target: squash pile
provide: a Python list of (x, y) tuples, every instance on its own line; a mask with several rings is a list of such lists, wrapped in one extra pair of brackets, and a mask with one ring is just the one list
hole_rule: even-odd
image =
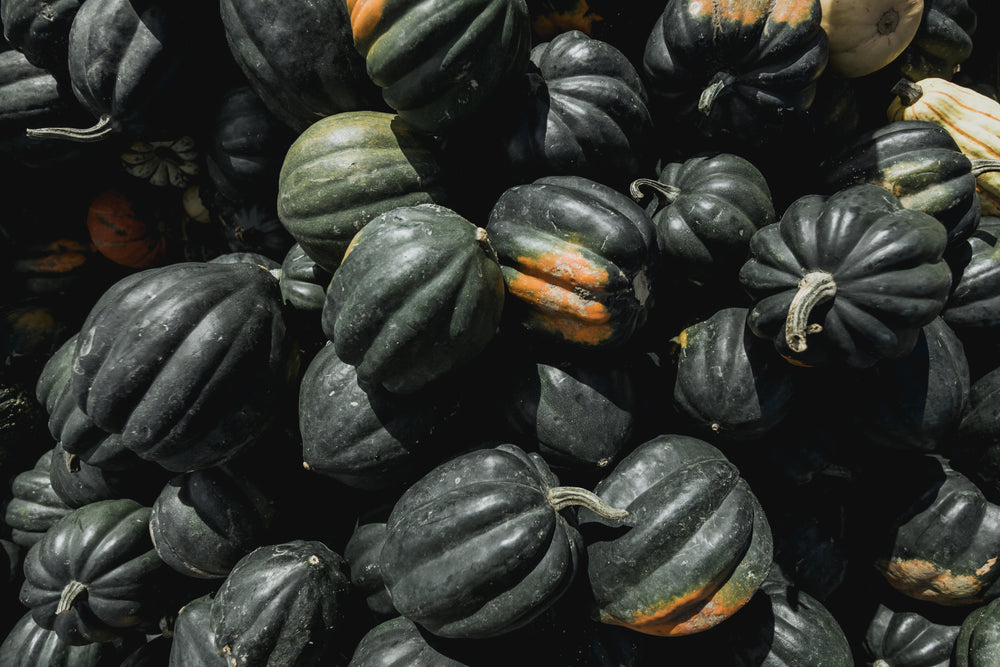
[(990, 0), (291, 0), (282, 1), (0, 0), (0, 157), (5, 214), (0, 221), (4, 297), (0, 305), (0, 468), (4, 485), (0, 534), (0, 665), (308, 666), (679, 665), (1000, 665), (1000, 48), (1000, 6)]

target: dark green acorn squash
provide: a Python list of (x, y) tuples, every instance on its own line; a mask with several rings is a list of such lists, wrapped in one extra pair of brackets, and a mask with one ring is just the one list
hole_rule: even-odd
[(10, 530), (11, 539), (15, 544), (27, 548), (39, 541), (48, 529), (73, 510), (55, 491), (52, 487), (49, 473), (54, 452), (54, 447), (41, 455), (31, 469), (25, 470), (14, 476), (11, 485), (11, 496), (5, 507), (4, 522)]
[[(299, 243), (295, 243), (287, 252), (282, 262), (279, 283), (283, 300), (295, 310), (320, 312), (325, 302), (327, 288), (333, 274), (320, 266), (306, 254)], [(319, 317), (315, 317), (317, 325)]]
[(974, 47), (973, 40), (977, 28), (978, 18), (975, 6), (967, 0), (923, 0), (923, 13), (918, 28), (909, 45), (894, 62), (904, 76), (914, 81), (932, 77), (952, 80), (962, 64), (971, 56)]
[(74, 355), (71, 392), (81, 410), (102, 429), (119, 434), (124, 445), (139, 455), (177, 473), (220, 464), (252, 441), (278, 416), (287, 389), (298, 374), (298, 356), (285, 329), (278, 281), (264, 268), (248, 263), (184, 262), (133, 273), (109, 288), (91, 310), (80, 331)]
[(882, 187), (897, 197), (904, 208), (925, 212), (936, 218), (947, 229), (949, 245), (953, 245), (965, 239), (975, 231), (981, 218), (979, 197), (976, 192), (976, 178), (972, 171), (972, 164), (946, 129), (929, 121), (904, 120), (889, 123), (856, 136), (852, 141), (821, 163), (820, 170), (826, 192), (830, 194), (857, 183), (871, 183)]
[(67, 76), (69, 34), (74, 17), (82, 4), (82, 0), (5, 0), (0, 7), (0, 23), (3, 27), (3, 36), (9, 45), (26, 56), (27, 61), (62, 78)]
[(58, 442), (54, 448), (49, 472), (50, 482), (54, 491), (66, 504), (75, 509), (95, 501), (116, 498), (129, 498), (148, 506), (155, 500), (158, 487), (169, 479), (170, 473), (154, 462), (144, 460), (135, 455), (131, 455), (131, 464), (116, 468), (102, 468), (83, 461), (78, 455), (68, 453)]
[(961, 338), (939, 317), (923, 327), (913, 350), (903, 357), (879, 361), (860, 377), (855, 390), (845, 395), (841, 407), (863, 441), (887, 448), (927, 451), (939, 450), (949, 443), (957, 433), (970, 393), (969, 369)]
[(468, 667), (468, 663), (451, 657), (434, 647), (432, 636), (411, 620), (399, 616), (386, 620), (371, 628), (361, 639), (356, 646), (347, 667)]
[(401, 395), (359, 379), (356, 368), (340, 359), (333, 344), (328, 344), (316, 354), (304, 372), (299, 391), (299, 429), (301, 434), (303, 464), (306, 469), (332, 478), (350, 487), (360, 489), (399, 489), (413, 481), (455, 449), (435, 433), (458, 408), (458, 396), (454, 390), (438, 384), (412, 394)]
[(950, 327), (963, 336), (973, 333), (988, 334), (1000, 326), (1000, 256), (997, 249), (1000, 244), (1000, 216), (983, 216), (976, 230), (961, 244), (950, 249), (945, 256), (953, 268), (955, 276), (952, 289), (941, 315)]
[(356, 367), (359, 381), (380, 385), (395, 393), (411, 393), (466, 365), (484, 350), (496, 333), (504, 305), (504, 283), (496, 256), (485, 231), (450, 209), (432, 204), (396, 208), (373, 219), (354, 237), (327, 290), (326, 301), (322, 313), (322, 326), (341, 360)]
[(989, 602), (1000, 594), (1000, 506), (990, 502), (970, 479), (953, 468), (944, 457), (933, 454), (922, 454), (912, 458), (893, 457), (890, 461), (896, 482), (887, 490), (879, 473), (887, 466), (871, 465), (865, 485), (855, 495), (866, 536), (871, 540), (869, 550), (876, 569), (892, 587), (908, 597), (950, 607), (974, 606)]
[(380, 553), (386, 537), (386, 525), (384, 521), (371, 521), (357, 524), (346, 543), (343, 556), (349, 567), (352, 591), (356, 594), (360, 593), (364, 598), (366, 607), (379, 619), (385, 619), (399, 615), (385, 586), (378, 562)]
[(175, 476), (167, 482), (152, 503), (149, 530), (155, 549), (164, 562), (177, 571), (191, 577), (207, 579), (222, 579), (229, 573), (237, 561), (252, 550), (266, 543), (276, 515), (274, 503), (258, 485), (238, 469), (223, 464)]
[(249, 84), (271, 112), (291, 129), (300, 132), (322, 118), (339, 113), (380, 107), (378, 89), (366, 75), (364, 62), (353, 46), (348, 9), (342, 0), (324, 0), (320, 2), (285, 2), (275, 5), (257, 0), (223, 0), (219, 5), (229, 50)]
[(603, 475), (629, 446), (639, 418), (641, 384), (633, 366), (635, 359), (625, 353), (600, 355), (560, 355), (528, 352), (519, 346), (512, 346), (502, 364), (503, 375), (496, 384), (496, 392), (489, 401), (499, 409), (501, 420), (516, 442), (528, 451), (537, 450), (550, 465), (569, 474)]
[(753, 335), (747, 325), (748, 308), (732, 307), (719, 310), (707, 319), (688, 326), (677, 337), (679, 349), (673, 393), (673, 405), (704, 437), (743, 440), (760, 437), (778, 425), (792, 411), (792, 401), (796, 387), (794, 368), (782, 360), (768, 343)]
[(634, 448), (593, 490), (605, 503), (629, 512), (623, 519), (604, 519), (582, 508), (578, 518), (587, 549), (587, 576), (597, 619), (605, 623), (619, 625), (650, 635), (679, 636), (703, 632), (725, 621), (742, 608), (760, 587), (772, 564), (773, 546), (771, 531), (761, 505), (737, 469), (718, 449), (701, 439), (671, 434), (658, 436)]
[(290, 542), (259, 547), (239, 560), (222, 583), (212, 599), (209, 623), (214, 633), (216, 651), (227, 658), (229, 665), (238, 667), (267, 664), (292, 666), (318, 665), (331, 658), (338, 647), (338, 630), (343, 626), (350, 583), (343, 558), (319, 541), (295, 540)]
[(921, 328), (940, 314), (950, 290), (952, 274), (942, 256), (948, 239), (944, 226), (929, 214), (904, 208), (895, 196), (876, 185), (859, 183), (828, 196), (806, 195), (792, 203), (777, 223), (762, 228), (751, 238), (751, 257), (741, 268), (738, 279), (754, 301), (747, 322), (754, 334), (772, 340), (780, 353), (795, 364), (867, 368), (881, 359), (903, 356), (913, 350)]
[(507, 289), (510, 313), (509, 321), (544, 338), (586, 349), (623, 344), (642, 325), (652, 304), (651, 281), (658, 254), (655, 228), (645, 211), (627, 196), (608, 186), (580, 176), (547, 176), (530, 183), (507, 188), (491, 209), (487, 229), (489, 241), (498, 255)]
[(582, 546), (579, 533), (559, 511), (573, 505), (587, 503), (612, 517), (623, 513), (598, 501), (593, 493), (577, 487), (562, 487), (543, 459), (514, 445), (504, 444), (471, 451), (441, 464), (408, 487), (395, 503), (386, 523), (386, 534), (378, 565), (397, 612), (438, 636), (454, 638), (484, 638), (502, 635), (530, 623), (566, 593), (574, 579)]
[(161, 618), (171, 611), (183, 586), (178, 587), (181, 575), (176, 574), (159, 558), (151, 542), (148, 524), (150, 509), (128, 499), (116, 499), (95, 502), (74, 510), (55, 523), (28, 552), (24, 564), (25, 580), (20, 593), (21, 602), (30, 608), (34, 620), (43, 627), (55, 631), (62, 641), (73, 644), (111, 641), (133, 631), (158, 632)]
[(762, 172), (747, 159), (731, 153), (694, 156), (681, 162), (671, 162), (662, 167), (656, 180), (638, 179), (631, 184), (630, 190), (634, 198), (644, 205), (656, 228), (662, 269), (670, 279), (680, 282), (682, 290), (690, 284), (699, 286), (731, 283), (749, 254), (749, 242), (756, 230), (775, 221), (776, 215), (769, 185)]
[(211, 13), (201, 13), (196, 3), (166, 5), (152, 2), (139, 3), (128, 0), (98, 0), (81, 4), (74, 15), (68, 37), (68, 61), (69, 81), (78, 100), (97, 120), (90, 128), (50, 127), (28, 129), (31, 136), (84, 142), (99, 141), (122, 131), (129, 136), (163, 131), (181, 124), (187, 104), (186, 95), (195, 95), (208, 73), (206, 63), (197, 63), (201, 70), (194, 69), (193, 63), (208, 53), (204, 46), (211, 43)]
[(973, 610), (972, 610), (961, 624), (954, 646), (954, 667), (987, 667), (1000, 664), (1000, 598)]
[(816, 81), (826, 66), (829, 55), (827, 35), (821, 26), (821, 1), (781, 0), (774, 2), (727, 0), (707, 3), (696, 0), (670, 0), (650, 32), (644, 52), (642, 74), (651, 99), (655, 124), (662, 124), (670, 145), (687, 145), (696, 138), (709, 149), (735, 151), (736, 146), (755, 149), (780, 137), (789, 120), (809, 110), (816, 92)]
[(100, 667), (104, 665), (118, 664), (125, 655), (122, 647), (115, 642), (91, 643), (80, 645), (73, 645), (62, 640), (55, 631), (43, 627), (36, 623), (28, 610), (13, 625), (0, 644), (0, 667)]
[(868, 622), (860, 649), (872, 665), (926, 667), (954, 667), (952, 657), (960, 627), (957, 618), (939, 618), (940, 614), (928, 614), (929, 609), (897, 600), (880, 601)]
[(217, 651), (211, 620), (212, 595), (207, 594), (189, 601), (179, 609), (173, 629), (168, 667), (229, 667), (230, 663), (226, 656)]
[(346, 0), (355, 47), (364, 59), (368, 76), (381, 88), (384, 100), (411, 128), (424, 133), (442, 133), (490, 101), (509, 77), (522, 71), (527, 63), (531, 37), (528, 11), (524, 0)]
[(614, 46), (576, 30), (560, 34), (531, 49), (531, 66), (509, 96), (517, 98), (512, 102), (506, 101), (501, 135), (514, 183), (526, 183), (543, 176), (560, 174), (584, 176), (620, 189), (642, 172), (651, 158), (652, 120), (648, 109), (644, 84), (632, 63)]
[(414, 133), (406, 123), (392, 114), (375, 111), (356, 111), (332, 115), (316, 122), (300, 134), (286, 153), (279, 175), (277, 210), (282, 222), (309, 257), (331, 274), (336, 270), (353, 236), (375, 216), (397, 207), (429, 203), (446, 203), (446, 193), (441, 177), (441, 169), (430, 144)]

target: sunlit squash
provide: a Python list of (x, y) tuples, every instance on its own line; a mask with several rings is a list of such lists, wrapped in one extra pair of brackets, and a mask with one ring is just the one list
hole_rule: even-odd
[(917, 32), (923, 14), (924, 0), (882, 0), (875, 2), (858, 2), (854, 0), (822, 0), (822, 25), (829, 38), (829, 52), (830, 66), (846, 77), (860, 77), (871, 73), (889, 64), (907, 48)]

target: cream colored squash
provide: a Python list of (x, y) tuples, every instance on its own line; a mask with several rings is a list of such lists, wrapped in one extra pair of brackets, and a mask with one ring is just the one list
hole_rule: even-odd
[(829, 66), (846, 77), (854, 78), (869, 74), (889, 64), (901, 54), (911, 42), (919, 27), (923, 12), (924, 0), (821, 0), (822, 14), (821, 23), (829, 38)]

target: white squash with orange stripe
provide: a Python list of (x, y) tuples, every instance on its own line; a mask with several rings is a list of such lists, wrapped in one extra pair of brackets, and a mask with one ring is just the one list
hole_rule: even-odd
[(977, 189), (979, 193), (982, 215), (1000, 215), (1000, 163), (991, 162), (1000, 160), (1000, 102), (969, 88), (941, 78), (926, 78), (917, 82), (901, 81), (894, 90), (897, 94), (890, 104), (887, 114), (889, 121), (904, 120), (920, 120), (932, 122), (941, 126), (949, 132), (963, 153), (973, 161), (973, 167), (977, 174)]

